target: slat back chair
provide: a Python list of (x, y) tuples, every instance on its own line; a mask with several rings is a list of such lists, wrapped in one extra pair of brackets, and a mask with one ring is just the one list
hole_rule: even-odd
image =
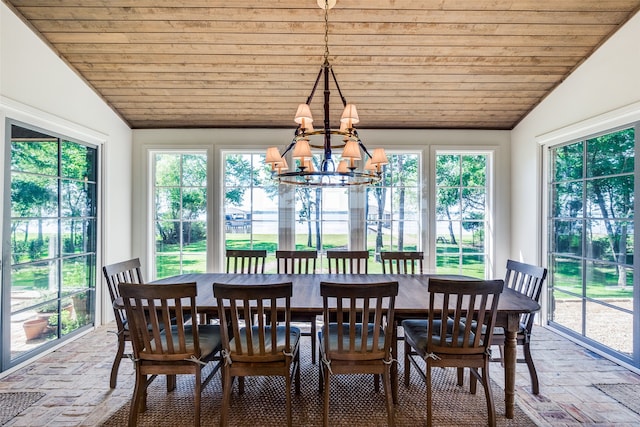
[[(547, 275), (547, 269), (542, 267), (524, 263), (512, 260), (508, 260), (506, 269), (505, 286), (515, 290), (527, 296), (533, 300), (539, 302), (543, 285)], [(530, 374), (531, 379), (532, 393), (536, 395), (539, 394), (539, 382), (535, 366), (531, 355), (530, 342), (534, 319), (534, 313), (521, 314), (519, 330), (517, 334), (517, 345), (522, 345), (524, 357), (517, 360), (520, 363), (526, 363)], [(495, 328), (492, 340), (492, 345), (498, 345), (500, 349), (500, 359), (492, 359), (502, 361), (503, 358), (505, 337), (503, 328)]]
[[(298, 251), (276, 250), (277, 270), (277, 274), (314, 274), (316, 270), (318, 251)], [(310, 336), (312, 357), (312, 364), (316, 364), (316, 339), (317, 333), (316, 318), (316, 314), (298, 314), (292, 317), (292, 322), (302, 322), (310, 324), (310, 333), (302, 332), (302, 336)]]
[[(196, 283), (151, 285), (143, 284), (121, 284), (119, 288), (130, 325), (130, 331), (133, 345), (136, 377), (129, 418), (129, 426), (136, 426), (138, 413), (146, 407), (147, 386), (159, 375), (167, 375), (167, 383), (171, 382), (175, 389), (175, 375), (180, 374), (191, 374), (195, 376), (194, 408), (194, 425), (200, 426), (200, 411), (201, 391), (208, 383), (219, 368), (221, 358), (217, 356), (222, 349), (219, 325), (198, 325), (188, 321), (197, 319), (196, 297), (197, 291)], [(201, 379), (202, 368), (213, 360), (218, 362), (202, 383)], [(171, 324), (169, 328), (164, 327)]]
[[(296, 393), (300, 393), (300, 377), (299, 352), (300, 330), (290, 325), (291, 320), (290, 299), (292, 295), (292, 282), (263, 285), (242, 285), (215, 283), (213, 289), (219, 311), (224, 356), (225, 360), (223, 371), (223, 398), (220, 421), (221, 426), (227, 425), (227, 418), (230, 407), (232, 382), (233, 377), (258, 376), (285, 376), (286, 388), (285, 392), (286, 398), (287, 425), (292, 426), (291, 399), (291, 383), (292, 369), (295, 376)], [(243, 393), (243, 383), (239, 381), (239, 392)], [(281, 321), (284, 316), (284, 325)]]
[(267, 252), (266, 250), (226, 250), (226, 273), (243, 274), (264, 274)]
[(117, 376), (121, 360), (125, 354), (125, 345), (127, 341), (131, 341), (125, 312), (124, 308), (119, 308), (114, 304), (120, 297), (120, 292), (118, 286), (121, 283), (135, 283), (139, 284), (143, 283), (143, 278), (141, 270), (141, 264), (139, 258), (128, 260), (108, 265), (103, 266), (103, 274), (107, 283), (116, 322), (117, 329), (116, 334), (118, 338), (118, 348), (112, 366), (110, 378), (110, 388), (115, 388), (117, 384)]
[(326, 254), (328, 262), (328, 270), (329, 274), (368, 274), (368, 267), (369, 251), (363, 251), (327, 250)]
[(277, 270), (277, 274), (313, 274), (316, 272), (316, 268), (318, 252), (316, 250), (312, 251), (300, 250), (302, 251), (295, 250), (291, 251), (285, 250), (276, 250)]
[(337, 283), (321, 282), (320, 290), (323, 301), (323, 318), (324, 322), (320, 335), (321, 362), (320, 367), (320, 388), (324, 393), (323, 425), (329, 426), (330, 375), (349, 374), (373, 374), (382, 376), (386, 400), (386, 406), (389, 426), (394, 424), (392, 391), (390, 378), (391, 372), (395, 297), (398, 293), (398, 282), (386, 282), (369, 284)]
[(424, 253), (416, 251), (390, 251), (386, 252), (380, 252), (380, 256), (382, 263), (382, 274), (423, 274), (423, 267)]
[[(480, 381), (484, 389), (490, 426), (496, 426), (495, 409), (489, 376), (490, 346), (499, 298), (505, 283), (501, 280), (472, 281), (430, 278), (428, 287), (429, 295), (428, 305), (429, 311), (427, 320), (404, 320), (402, 324), (405, 336), (405, 386), (409, 386), (411, 364), (417, 370), (425, 381), (427, 390), (427, 425), (432, 426), (432, 401), (431, 368), (438, 367), (469, 368), (474, 378), (471, 382), (471, 393), (476, 393), (476, 379)], [(424, 364), (425, 370), (421, 371)]]

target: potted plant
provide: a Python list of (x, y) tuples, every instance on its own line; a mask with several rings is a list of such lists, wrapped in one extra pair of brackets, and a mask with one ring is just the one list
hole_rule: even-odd
[(23, 323), (23, 327), (25, 335), (27, 341), (34, 339), (39, 338), (46, 329), (48, 325), (48, 318), (41, 317), (38, 317), (28, 320)]

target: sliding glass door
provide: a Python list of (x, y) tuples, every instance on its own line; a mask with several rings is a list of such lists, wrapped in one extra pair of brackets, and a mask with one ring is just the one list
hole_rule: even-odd
[(7, 125), (10, 140), (6, 142), (4, 210), (2, 261), (2, 371), (50, 347), (94, 323), (94, 310), (96, 275), (97, 218), (97, 148), (63, 138), (53, 134), (9, 121)]
[(636, 128), (631, 127), (552, 148), (550, 152), (549, 207), (549, 280), (549, 321), (550, 325), (614, 357), (640, 367), (638, 325), (639, 318), (635, 294), (638, 284), (637, 272), (638, 265), (634, 257), (636, 242), (635, 222), (636, 154)]

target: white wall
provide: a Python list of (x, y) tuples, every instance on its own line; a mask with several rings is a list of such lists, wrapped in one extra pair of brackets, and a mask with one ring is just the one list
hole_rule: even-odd
[(511, 257), (538, 264), (546, 264), (542, 251), (543, 218), (542, 157), (543, 149), (554, 144), (584, 136), (635, 120), (640, 119), (640, 25), (640, 13), (629, 21), (559, 86), (512, 131), (511, 158), (512, 162), (511, 189)]
[[(4, 4), (0, 2), (0, 132), (3, 148), (6, 141), (5, 118), (12, 118), (66, 136), (102, 146), (102, 187), (102, 215), (104, 235), (102, 260), (98, 260), (99, 264), (120, 261), (132, 255), (132, 232), (131, 223), (132, 201), (131, 130), (82, 79), (77, 76), (67, 65)], [(0, 152), (0, 162), (4, 166), (4, 147)], [(113, 313), (108, 309), (103, 312), (108, 316)]]

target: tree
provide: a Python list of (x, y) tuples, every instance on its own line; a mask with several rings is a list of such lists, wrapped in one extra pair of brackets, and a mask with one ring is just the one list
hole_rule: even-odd
[(587, 208), (589, 212), (596, 207), (600, 212), (605, 228), (609, 246), (606, 252), (611, 260), (615, 262), (618, 273), (618, 285), (623, 288), (627, 285), (627, 255), (630, 251), (628, 239), (628, 223), (633, 220), (634, 188), (634, 161), (635, 141), (634, 128), (624, 130), (601, 136), (587, 141), (587, 147), (586, 176), (592, 179), (587, 182)]
[[(368, 189), (368, 197), (372, 197), (375, 205), (375, 229), (376, 233), (375, 246), (376, 255), (384, 249), (384, 231), (385, 227), (391, 226), (392, 218), (388, 218), (388, 212), (397, 213), (397, 236), (394, 236), (396, 240), (397, 250), (402, 251), (405, 245), (405, 231), (406, 213), (417, 207), (418, 195), (415, 190), (417, 190), (418, 156), (414, 154), (398, 154), (388, 156), (389, 164), (383, 168), (381, 183)], [(390, 199), (392, 205), (389, 209), (387, 205)]]
[(461, 221), (461, 227), (471, 231), (480, 226), (479, 222), (485, 219), (486, 203), (485, 199), (486, 189), (486, 156), (481, 154), (477, 155), (439, 154), (436, 160), (436, 183), (437, 187), (436, 204), (436, 214), (439, 219), (445, 219), (448, 223), (448, 228), (451, 245), (457, 245), (456, 233), (453, 226), (454, 221)]

